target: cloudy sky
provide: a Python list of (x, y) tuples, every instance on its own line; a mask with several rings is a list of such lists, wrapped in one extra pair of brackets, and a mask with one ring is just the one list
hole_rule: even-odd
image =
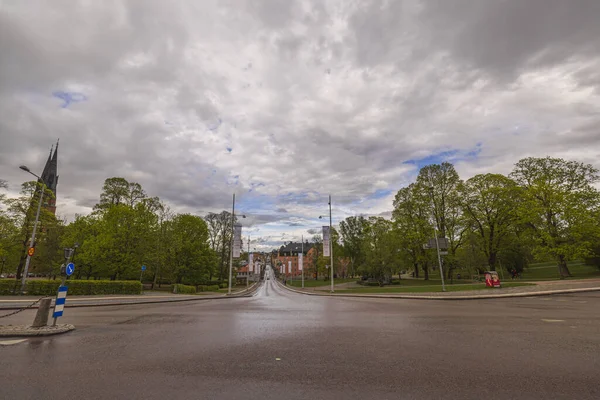
[(149, 194), (158, 196), (177, 210), (200, 214), (229, 209), (234, 191), (238, 199), (237, 208), (247, 215), (244, 232), (266, 246), (297, 238), (322, 225), (317, 216), (328, 213), (327, 194), (332, 193), (334, 223), (350, 215), (389, 213), (395, 191), (413, 180), (420, 166), (445, 160), (454, 162), (463, 179), (484, 172), (508, 173), (516, 161), (525, 156), (557, 156), (600, 165), (600, 0), (478, 0), (368, 1), (214, 0), (64, 1), (0, 0), (0, 177), (9, 181), (13, 195), (27, 177), (17, 166), (24, 163), (40, 173), (51, 145), (60, 137), (58, 213), (70, 219), (77, 213), (89, 213), (98, 199), (104, 178), (118, 176), (141, 183)]

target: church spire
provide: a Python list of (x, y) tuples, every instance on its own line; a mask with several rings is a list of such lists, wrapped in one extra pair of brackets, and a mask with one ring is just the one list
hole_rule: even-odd
[(55, 212), (56, 206), (55, 208), (56, 193), (58, 178), (58, 173), (57, 169), (58, 159), (57, 161), (58, 153), (58, 146), (59, 142), (57, 140), (56, 147), (52, 146), (49, 156), (41, 176), (41, 181), (43, 181), (47, 188), (53, 192), (54, 198), (48, 200), (48, 208), (53, 212)]

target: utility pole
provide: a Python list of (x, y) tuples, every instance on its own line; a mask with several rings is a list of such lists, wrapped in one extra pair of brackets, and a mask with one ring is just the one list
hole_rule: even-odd
[[(46, 188), (45, 182), (37, 175), (30, 171), (28, 167), (24, 166), (20, 166), (20, 170), (21, 169), (25, 171), (38, 178), (38, 180), (42, 183), (40, 191), (40, 196), (33, 229), (32, 235), (30, 241), (30, 248), (34, 248), (36, 232), (39, 219), (40, 212), (43, 199), (43, 195)], [(30, 250), (28, 249), (27, 257), (22, 277), (21, 288), (21, 294), (24, 294), (26, 286), (26, 281), (31, 260), (32, 255)]]
[[(304, 288), (304, 270), (303, 261), (302, 263), (302, 270), (301, 274), (302, 284), (302, 288)], [(303, 234), (301, 237), (301, 242), (302, 242), (301, 246), (302, 262), (303, 260)]]
[(228, 288), (228, 292), (229, 296), (231, 294), (232, 286), (232, 272), (233, 254), (234, 232), (234, 223), (235, 219), (234, 215), (235, 211), (235, 194), (234, 192), (233, 197), (232, 213), (231, 224), (231, 230), (230, 253), (229, 273)]
[(435, 203), (433, 197), (433, 187), (430, 187), (431, 200), (432, 208), (432, 212), (434, 232), (434, 238), (435, 236), (437, 254), (440, 271), (441, 280), (442, 284), (442, 291), (444, 292), (446, 291), (444, 277), (443, 267), (441, 255), (440, 251), (439, 240), (437, 230), (437, 220), (435, 214)]
[(332, 221), (331, 200), (331, 195), (329, 195), (329, 231), (330, 239), (329, 237), (330, 247), (330, 254), (331, 264), (330, 268), (331, 268), (330, 272), (331, 276), (331, 291), (333, 294), (334, 290), (334, 258), (333, 254)]

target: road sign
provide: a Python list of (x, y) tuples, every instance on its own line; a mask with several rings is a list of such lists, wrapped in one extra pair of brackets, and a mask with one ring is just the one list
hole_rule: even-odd
[(74, 272), (75, 267), (73, 263), (68, 263), (66, 267), (66, 268), (65, 272), (67, 276), (71, 276)]
[(35, 252), (35, 248), (34, 247), (30, 247), (27, 252), (30, 257), (32, 257), (33, 256)]
[(142, 265), (141, 270), (144, 271), (146, 270), (146, 266), (144, 265)]
[(57, 296), (55, 302), (54, 310), (53, 314), (53, 318), (61, 317), (63, 314), (64, 306), (66, 302), (67, 290), (67, 286), (60, 286), (58, 290)]

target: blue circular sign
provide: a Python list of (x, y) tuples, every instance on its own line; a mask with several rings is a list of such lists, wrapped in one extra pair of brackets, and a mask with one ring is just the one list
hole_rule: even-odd
[(67, 276), (71, 276), (74, 272), (75, 267), (73, 263), (68, 263), (66, 267), (66, 271), (65, 271)]

